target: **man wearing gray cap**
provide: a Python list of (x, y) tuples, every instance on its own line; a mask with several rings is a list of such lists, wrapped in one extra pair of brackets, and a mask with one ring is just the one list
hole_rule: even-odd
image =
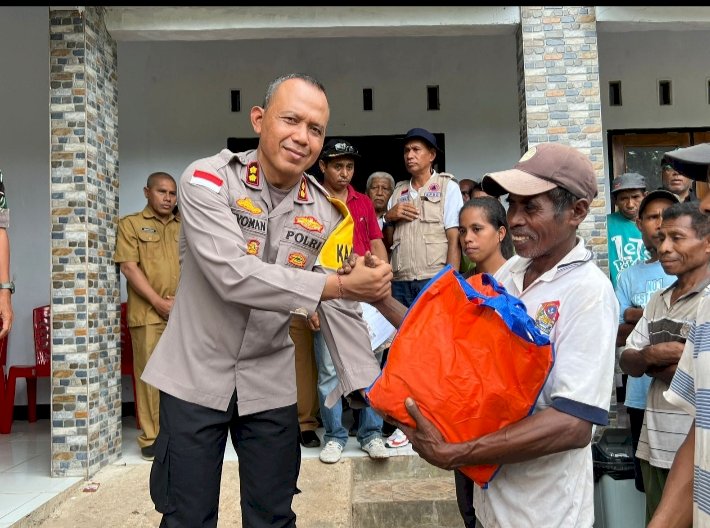
[(636, 223), (638, 215), (639, 206), (646, 193), (646, 183), (644, 175), (633, 172), (629, 172), (615, 177), (612, 183), (611, 195), (616, 211), (607, 215), (608, 254), (610, 277), (613, 286), (616, 287), (619, 272), (629, 267), (637, 262), (646, 260), (649, 256), (644, 246), (641, 234)]
[(550, 337), (556, 351), (555, 363), (532, 412), (529, 416), (496, 432), (461, 443), (447, 443), (433, 423), (423, 416), (412, 399), (408, 397), (404, 404), (416, 422), (416, 429), (399, 424), (421, 457), (440, 468), (453, 469), (468, 465), (503, 464), (486, 489), (474, 488), (475, 517), (484, 528), (503, 526), (591, 526), (594, 522), (592, 436), (594, 425), (607, 425), (614, 369), (614, 347), (618, 318), (618, 304), (609, 280), (597, 266), (577, 231), (597, 193), (596, 173), (589, 159), (577, 149), (561, 144), (544, 143), (530, 148), (513, 169), (487, 174), (482, 181), (483, 190), (495, 196), (508, 193), (508, 220), (516, 252), (494, 275), (510, 293), (520, 298), (539, 328)]

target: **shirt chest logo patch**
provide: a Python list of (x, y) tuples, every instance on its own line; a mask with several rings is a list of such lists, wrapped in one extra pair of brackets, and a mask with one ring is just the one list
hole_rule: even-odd
[(538, 308), (535, 318), (536, 326), (544, 333), (549, 336), (559, 316), (559, 311), (560, 301), (550, 301), (541, 304)]
[(250, 197), (246, 197), (240, 199), (236, 201), (236, 204), (243, 209), (251, 213), (256, 215), (260, 215), (263, 211), (261, 208), (254, 204)]
[(252, 239), (247, 242), (246, 250), (246, 254), (251, 255), (257, 255), (259, 250), (260, 243), (257, 239)]
[(321, 233), (323, 232), (324, 226), (319, 220), (312, 216), (302, 216), (294, 218), (294, 224), (300, 226), (305, 229), (309, 231)]
[(307, 257), (302, 253), (298, 252), (294, 252), (289, 254), (287, 260), (290, 265), (300, 268), (304, 268), (307, 261)]

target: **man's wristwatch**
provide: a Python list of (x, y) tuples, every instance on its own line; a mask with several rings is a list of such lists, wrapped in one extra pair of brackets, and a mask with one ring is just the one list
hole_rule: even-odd
[(0, 289), (9, 289), (11, 294), (15, 294), (15, 285), (13, 281), (9, 281), (11, 282), (0, 283)]

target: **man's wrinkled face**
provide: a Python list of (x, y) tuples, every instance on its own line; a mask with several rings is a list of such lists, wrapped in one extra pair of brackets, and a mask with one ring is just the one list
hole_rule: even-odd
[(710, 256), (710, 237), (700, 237), (692, 225), (692, 218), (688, 215), (683, 215), (676, 218), (663, 220), (658, 235), (658, 245), (657, 249), (660, 262), (666, 274), (676, 275), (692, 271), (708, 264)]
[(386, 209), (388, 201), (393, 192), (393, 188), (387, 178), (376, 177), (371, 180), (371, 185), (367, 190), (367, 194), (370, 198), (377, 212), (385, 211)]
[(436, 150), (423, 140), (417, 139), (411, 139), (404, 145), (404, 160), (407, 171), (411, 174), (415, 174), (425, 170), (431, 170), (431, 167), (436, 157)]
[(642, 215), (640, 215), (636, 222), (642, 237), (645, 246), (649, 251), (658, 247), (658, 232), (660, 228), (662, 220), (662, 212), (673, 204), (671, 200), (664, 198), (657, 198), (647, 203)]
[(548, 193), (544, 193), (531, 196), (517, 195), (510, 193), (507, 198), (508, 204), (507, 216), (510, 230), (516, 253), (521, 256), (533, 259), (544, 256), (555, 254), (560, 243), (568, 238), (570, 233), (570, 227), (566, 221), (566, 212), (559, 216), (555, 215), (555, 205)]
[(641, 202), (645, 195), (645, 190), (641, 189), (626, 189), (614, 192), (614, 202), (620, 213), (627, 219), (635, 221), (638, 216), (638, 210)]
[(319, 166), (324, 176), (324, 184), (336, 193), (340, 193), (346, 190), (354, 175), (355, 165), (355, 161), (353, 157), (349, 156), (340, 156), (330, 159), (320, 159)]
[(176, 183), (169, 178), (158, 178), (151, 187), (144, 187), (144, 194), (150, 207), (159, 218), (166, 218), (171, 215), (177, 201), (177, 194)]
[(273, 184), (275, 180), (288, 186), (296, 183), (305, 170), (312, 166), (322, 150), (329, 116), (328, 102), (325, 94), (316, 87), (301, 79), (289, 79), (280, 84), (275, 91), (267, 108), (253, 107), (251, 111), (252, 126), (259, 137), (259, 162), (268, 180)]
[(688, 178), (676, 170), (669, 164), (662, 167), (662, 184), (664, 188), (678, 195), (681, 195), (685, 193), (690, 189), (692, 182), (691, 178)]

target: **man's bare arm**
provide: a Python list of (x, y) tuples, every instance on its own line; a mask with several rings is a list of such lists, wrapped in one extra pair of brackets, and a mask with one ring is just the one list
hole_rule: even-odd
[(693, 489), (694, 467), (695, 433), (695, 421), (693, 421), (687, 436), (677, 451), (663, 491), (661, 500), (647, 528), (686, 528), (692, 525), (693, 519)]

